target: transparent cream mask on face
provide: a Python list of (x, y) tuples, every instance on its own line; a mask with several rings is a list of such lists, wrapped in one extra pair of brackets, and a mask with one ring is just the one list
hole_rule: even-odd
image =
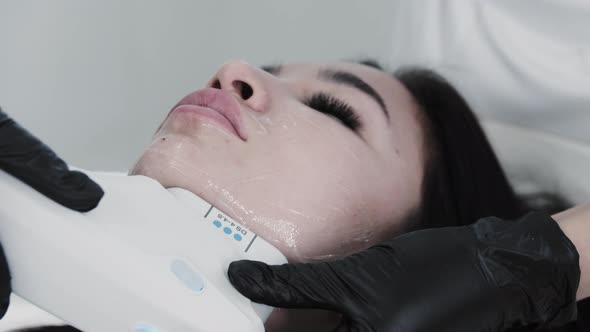
[(264, 332), (263, 324), (273, 308), (253, 303), (234, 290), (227, 277), (227, 269), (230, 262), (243, 259), (258, 260), (273, 264), (285, 263), (286, 259), (278, 250), (245, 227), (191, 192), (180, 188), (166, 189), (152, 179), (142, 176), (127, 176), (89, 172), (85, 172), (104, 189), (105, 195), (97, 208), (87, 213), (74, 212), (53, 202), (0, 170), (0, 196), (4, 198), (0, 210), (0, 241), (3, 245), (12, 275), (12, 287), (17, 294), (79, 329), (89, 332), (118, 331), (143, 332), (232, 331)]
[[(360, 250), (372, 242), (378, 229), (377, 219), (364, 214), (357, 213), (359, 206), (369, 208), (371, 202), (327, 199), (316, 198), (316, 190), (311, 186), (303, 193), (284, 180), (290, 177), (284, 168), (270, 163), (258, 164), (254, 167), (248, 164), (253, 156), (246, 154), (240, 158), (225, 152), (217, 147), (221, 137), (225, 137), (225, 133), (219, 133), (218, 129), (203, 125), (197, 128), (202, 130), (196, 138), (175, 133), (157, 135), (130, 173), (141, 174), (155, 179), (167, 187), (182, 187), (196, 193), (263, 238), (281, 251), (292, 262), (318, 261), (337, 258)], [(335, 185), (336, 190), (348, 192), (354, 191), (344, 179)], [(241, 163), (246, 163), (245, 169), (253, 169), (249, 174), (236, 166)], [(288, 151), (294, 155), (301, 155), (301, 151)], [(302, 160), (302, 164), (312, 163), (314, 160)], [(199, 158), (188, 158), (194, 153)], [(336, 232), (338, 236), (325, 237)], [(354, 215), (360, 215), (350, 221)], [(270, 189), (273, 194), (268, 195)]]

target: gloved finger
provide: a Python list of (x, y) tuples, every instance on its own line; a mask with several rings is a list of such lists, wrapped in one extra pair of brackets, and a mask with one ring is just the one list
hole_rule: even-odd
[(93, 181), (84, 173), (77, 171), (64, 170), (55, 174), (55, 179), (47, 178), (30, 178), (31, 182), (23, 181), (58, 203), (73, 210), (81, 212), (86, 212), (92, 210), (97, 206), (104, 194), (100, 186)]
[(7, 261), (2, 247), (0, 244), (0, 320), (4, 316), (8, 308), (9, 304), (10, 297), (11, 291), (11, 278), (8, 267)]
[(97, 206), (104, 193), (100, 187), (83, 173), (76, 171), (70, 171), (66, 163), (61, 159), (48, 147), (0, 110), (0, 169), (14, 176), (41, 193), (60, 204), (77, 211), (84, 212), (91, 210)]
[(270, 266), (262, 262), (243, 260), (230, 263), (228, 273), (230, 281), (238, 291), (255, 302), (267, 304), (275, 307), (290, 308), (313, 308), (331, 310), (346, 314), (346, 299), (350, 298), (349, 287), (328, 262), (316, 263), (287, 264)]

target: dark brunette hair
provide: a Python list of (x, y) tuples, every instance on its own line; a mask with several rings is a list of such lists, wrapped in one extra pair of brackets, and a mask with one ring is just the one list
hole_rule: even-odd
[[(427, 157), (423, 182), (421, 204), (409, 220), (409, 228), (413, 229), (468, 225), (485, 216), (495, 216), (507, 219), (515, 219), (530, 210), (543, 210), (553, 213), (566, 209), (571, 205), (556, 195), (540, 193), (520, 197), (515, 194), (489, 142), (474, 113), (464, 99), (448, 81), (432, 70), (417, 68), (406, 68), (397, 71), (394, 75), (407, 89), (413, 97), (421, 113), (421, 118), (426, 137), (425, 148)], [(588, 331), (590, 325), (588, 321), (590, 304), (590, 300), (578, 302), (579, 319), (562, 328), (549, 330), (554, 332), (561, 331)], [(509, 331), (531, 331), (537, 329), (524, 327)]]

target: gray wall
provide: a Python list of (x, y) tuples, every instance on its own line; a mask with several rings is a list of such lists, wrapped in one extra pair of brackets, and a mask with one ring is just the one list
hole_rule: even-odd
[(51, 146), (70, 164), (89, 169), (126, 171), (149, 141), (151, 135), (171, 106), (187, 93), (203, 86), (222, 62), (232, 59), (243, 59), (256, 64), (287, 61), (326, 60), (369, 56), (386, 60), (392, 48), (391, 36), (393, 1), (337, 0), (258, 1), (118, 0), (85, 1), (71, 0), (36, 1), (28, 0), (0, 0), (0, 106), (27, 128)]

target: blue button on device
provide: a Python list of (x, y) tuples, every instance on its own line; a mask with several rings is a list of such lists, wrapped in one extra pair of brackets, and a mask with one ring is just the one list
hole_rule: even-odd
[(200, 275), (195, 271), (184, 261), (180, 259), (176, 259), (171, 262), (170, 269), (181, 282), (188, 288), (194, 291), (199, 293), (203, 291), (204, 287), (204, 282)]
[(158, 330), (148, 325), (144, 324), (138, 324), (134, 327), (133, 332), (158, 332)]

